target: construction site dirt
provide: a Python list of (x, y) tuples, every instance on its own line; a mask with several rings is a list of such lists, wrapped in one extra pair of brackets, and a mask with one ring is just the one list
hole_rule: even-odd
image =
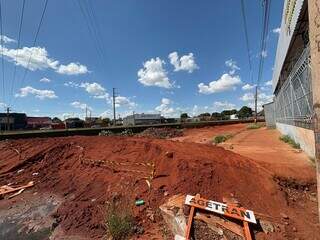
[[(159, 214), (159, 206), (175, 194), (195, 194), (200, 193), (204, 198), (222, 201), (224, 197), (234, 197), (244, 206), (273, 223), (275, 230), (267, 234), (260, 230), (255, 230), (255, 239), (320, 239), (320, 229), (317, 223), (317, 201), (315, 197), (316, 187), (315, 170), (308, 158), (303, 153), (294, 151), (287, 145), (279, 140), (276, 131), (263, 128), (254, 130), (247, 130), (245, 124), (185, 130), (184, 136), (171, 139), (158, 139), (134, 136), (87, 136), (0, 141), (0, 185), (23, 185), (33, 180), (34, 186), (14, 198), (0, 200), (0, 231), (4, 232), (3, 224), (8, 222), (8, 218), (31, 209), (42, 209), (41, 214), (37, 214), (38, 223), (29, 215), (25, 219), (33, 224), (20, 223), (30, 233), (43, 223), (41, 219), (50, 215), (50, 221), (44, 221), (47, 225), (52, 239), (105, 239), (106, 230), (105, 221), (106, 204), (112, 199), (120, 196), (129, 199), (134, 216), (142, 230), (133, 235), (132, 239), (165, 239), (161, 227), (163, 223)], [(210, 141), (214, 136), (223, 133), (233, 134), (233, 138), (220, 145), (215, 145)], [(265, 150), (263, 154), (251, 155), (250, 149), (254, 152), (263, 146)], [(283, 149), (282, 154), (275, 158), (275, 145)], [(145, 204), (141, 206), (134, 206), (135, 200), (143, 199)], [(264, 138), (260, 138), (269, 133), (270, 142), (266, 143)], [(255, 144), (250, 148), (247, 144), (253, 137)], [(19, 210), (22, 204), (26, 210)], [(7, 239), (25, 239), (14, 237)], [(290, 166), (286, 168), (284, 162)], [(151, 212), (155, 216), (150, 218)], [(46, 207), (42, 207), (42, 201)]]

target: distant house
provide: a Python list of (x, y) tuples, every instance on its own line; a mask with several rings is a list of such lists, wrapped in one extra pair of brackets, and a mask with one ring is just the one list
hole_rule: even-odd
[(9, 122), (9, 130), (16, 130), (25, 129), (27, 124), (27, 117), (25, 113), (9, 113), (9, 115), (8, 115), (5, 113), (0, 113), (0, 130), (7, 130), (7, 126)]
[(27, 117), (27, 128), (30, 129), (36, 129), (47, 128), (51, 128), (52, 123), (52, 119), (49, 117)]
[(230, 116), (230, 120), (234, 120), (239, 119), (237, 115), (238, 114), (233, 114), (231, 115)]

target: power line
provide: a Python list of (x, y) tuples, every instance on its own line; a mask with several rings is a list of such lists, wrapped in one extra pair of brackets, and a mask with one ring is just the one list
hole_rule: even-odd
[(257, 85), (258, 87), (261, 81), (264, 65), (264, 60), (265, 56), (264, 55), (266, 52), (266, 39), (268, 32), (269, 26), (269, 22), (270, 10), (271, 0), (263, 0), (264, 9), (263, 20), (263, 25), (261, 37), (261, 47), (260, 52), (259, 69), (257, 83)]
[(257, 111), (258, 93), (258, 89), (261, 81), (264, 65), (264, 60), (266, 52), (266, 39), (268, 34), (269, 24), (270, 10), (271, 0), (263, 0), (263, 11), (262, 18), (263, 26), (261, 34), (261, 46), (259, 56), (260, 54), (259, 67), (257, 82), (255, 90), (255, 120), (257, 117)]
[[(35, 37), (31, 48), (35, 47), (35, 45), (37, 41), (39, 34), (43, 21), (46, 11), (48, 3), (48, 0), (46, 0), (42, 12), (39, 24), (38, 25)], [(29, 70), (29, 67), (30, 63), (33, 53), (33, 51), (32, 50), (29, 56), (28, 62), (23, 75), (21, 83), (21, 86), (23, 86), (25, 79)]]
[(1, 43), (1, 54), (2, 62), (1, 60), (2, 70), (2, 94), (3, 102), (5, 102), (5, 74), (4, 63), (3, 50), (4, 46), (3, 37), (4, 39), (3, 32), (3, 27), (2, 10), (2, 5), (1, 1), (3, 0), (0, 0), (0, 25)]
[[(93, 41), (93, 44), (99, 58), (99, 62), (102, 68), (104, 68), (104, 59), (105, 55), (103, 50), (103, 46), (101, 38), (101, 33), (99, 37), (100, 32), (93, 10), (91, 5), (91, 15), (89, 9), (87, 5), (85, 5), (85, 1), (78, 0), (77, 3), (79, 7), (89, 33), (90, 34)], [(95, 24), (98, 28), (98, 31), (95, 27)]]
[(248, 34), (247, 23), (246, 15), (245, 10), (244, 0), (241, 0), (241, 9), (243, 21), (245, 37), (247, 50), (248, 58), (249, 68), (250, 72), (250, 76), (251, 84), (253, 80), (252, 77), (252, 65), (250, 53), (250, 47)]
[(116, 126), (116, 97), (117, 97), (116, 95), (115, 88), (113, 88), (113, 96), (112, 94), (113, 102), (112, 100), (113, 108), (113, 116), (114, 126)]
[[(20, 20), (18, 36), (18, 40), (17, 47), (15, 55), (15, 60), (17, 63), (17, 58), (20, 47), (21, 39), (21, 35), (23, 22), (24, 14), (25, 4), (25, 0), (23, 0), (22, 8), (21, 11)], [(14, 85), (16, 77), (17, 64), (14, 64), (13, 81), (12, 79), (11, 86), (11, 100), (12, 98)]]

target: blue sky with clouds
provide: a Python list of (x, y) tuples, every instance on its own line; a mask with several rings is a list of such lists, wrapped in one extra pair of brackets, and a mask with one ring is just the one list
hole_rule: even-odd
[[(112, 103), (111, 95), (113, 86), (117, 89), (118, 96), (116, 100), (117, 110), (122, 116), (131, 112), (159, 112), (167, 116), (175, 116), (185, 111), (192, 115), (248, 105), (253, 106), (253, 85), (257, 78), (262, 20), (262, 1), (245, 0), (253, 71), (253, 83), (250, 78), (241, 10), (240, 0), (211, 1), (179, 0), (107, 0), (49, 0), (37, 42), (34, 47), (32, 45), (45, 1), (41, 0), (26, 1), (22, 26), (20, 47), (17, 41), (22, 4), (23, 0), (2, 1), (3, 35), (4, 46), (2, 50), (4, 58), (5, 88), (2, 87), (2, 73), (0, 77), (0, 102), (2, 106), (9, 105), (16, 111), (25, 111), (28, 115), (69, 116), (84, 116), (85, 105), (92, 110), (93, 116), (110, 115)], [(271, 78), (278, 37), (277, 29), (280, 25), (283, 5), (283, 1), (272, 1), (269, 31), (265, 56), (265, 64), (260, 93), (260, 105), (272, 99), (271, 87), (266, 84)], [(28, 69), (26, 77), (23, 82), (24, 69)]]

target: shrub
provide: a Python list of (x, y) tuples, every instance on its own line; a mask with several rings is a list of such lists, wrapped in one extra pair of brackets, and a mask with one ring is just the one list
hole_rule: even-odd
[(300, 149), (300, 144), (295, 142), (289, 135), (284, 135), (280, 137), (280, 140), (284, 142), (289, 144), (290, 145), (294, 148), (296, 149)]
[(119, 198), (115, 199), (114, 199), (109, 203), (107, 204), (106, 219), (107, 235), (108, 237), (112, 237), (113, 240), (123, 240), (128, 239), (131, 234), (133, 234), (134, 230), (135, 223), (133, 215), (130, 206), (129, 201)]
[(257, 123), (251, 123), (253, 124), (249, 124), (247, 127), (247, 129), (258, 129), (262, 127), (264, 125)]
[(219, 135), (214, 137), (213, 142), (216, 144), (218, 144), (226, 141), (231, 138), (232, 138), (232, 135), (231, 134), (227, 134), (225, 135)]

